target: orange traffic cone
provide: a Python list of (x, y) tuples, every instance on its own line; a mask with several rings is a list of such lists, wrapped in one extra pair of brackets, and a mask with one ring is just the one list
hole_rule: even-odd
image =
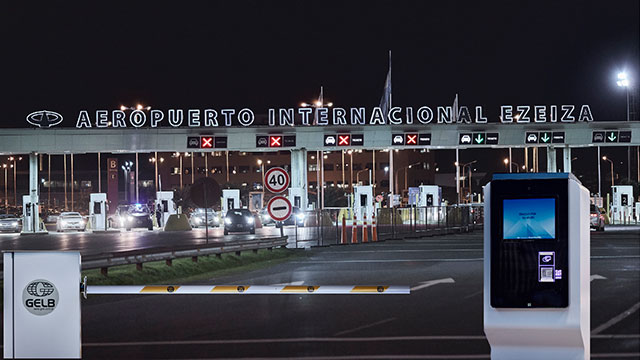
[(366, 212), (365, 212), (363, 220), (363, 232), (362, 241), (363, 243), (367, 243), (368, 241), (368, 230), (367, 221)]
[(352, 234), (352, 238), (351, 242), (352, 244), (356, 244), (358, 243), (357, 230), (357, 218), (355, 212), (353, 216)]
[(346, 218), (344, 215), (342, 218), (342, 225), (341, 240), (341, 244), (347, 244), (347, 235), (346, 222)]
[(375, 216), (375, 211), (372, 215), (372, 240), (373, 242), (377, 242), (378, 241), (377, 226)]

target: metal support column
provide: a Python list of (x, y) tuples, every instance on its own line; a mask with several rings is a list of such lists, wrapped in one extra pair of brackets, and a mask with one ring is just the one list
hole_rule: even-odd
[(556, 155), (556, 151), (554, 147), (553, 146), (549, 146), (548, 148), (547, 146), (547, 172), (551, 173), (552, 172), (557, 172)]
[(307, 186), (307, 150), (303, 148), (299, 149), (291, 150), (291, 188), (299, 188), (303, 189), (303, 194), (300, 205), (300, 209), (306, 210), (307, 208), (308, 189)]
[(563, 172), (567, 173), (571, 173), (572, 172), (571, 161), (571, 148), (567, 145), (562, 149), (563, 151)]

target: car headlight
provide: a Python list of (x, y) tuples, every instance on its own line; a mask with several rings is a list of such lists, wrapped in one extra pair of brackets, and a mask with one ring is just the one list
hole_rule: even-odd
[(230, 225), (232, 222), (230, 218), (225, 218), (224, 222), (226, 222), (224, 223)]
[(245, 219), (247, 224), (250, 224), (254, 222), (254, 221), (253, 217), (246, 217)]
[(16, 221), (14, 222), (12, 222), (12, 226), (18, 226), (18, 222)]
[(298, 213), (296, 216), (298, 220), (304, 220), (305, 216), (305, 214), (303, 213)]
[(131, 222), (131, 220), (132, 222), (134, 218), (132, 217), (134, 216), (127, 216), (127, 221)]
[(200, 223), (201, 221), (201, 219), (200, 218), (196, 218), (194, 219), (195, 223)]
[(61, 220), (60, 222), (62, 226), (63, 224), (63, 226), (67, 224), (66, 220)]

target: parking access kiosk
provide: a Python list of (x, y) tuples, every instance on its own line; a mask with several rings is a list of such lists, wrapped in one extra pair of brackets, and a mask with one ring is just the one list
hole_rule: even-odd
[(89, 209), (90, 219), (93, 231), (106, 231), (107, 227), (107, 210), (106, 206), (107, 200), (107, 193), (90, 193), (90, 200)]
[(224, 217), (229, 210), (241, 208), (240, 193), (240, 189), (223, 189), (222, 192), (223, 197), (221, 206), (223, 214)]
[(590, 334), (589, 193), (571, 173), (521, 173), (517, 174), (496, 174), (485, 188), (484, 271), (484, 330), (491, 347), (491, 359), (588, 359), (590, 350)]

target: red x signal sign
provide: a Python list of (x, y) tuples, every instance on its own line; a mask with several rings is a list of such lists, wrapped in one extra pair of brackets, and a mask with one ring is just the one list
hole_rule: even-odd
[(405, 145), (417, 145), (418, 143), (418, 134), (405, 134), (406, 139), (405, 140)]
[(351, 137), (348, 133), (347, 135), (338, 135), (338, 146), (349, 146), (351, 142)]
[(270, 135), (269, 140), (270, 138), (269, 147), (282, 147), (282, 136), (271, 136)]
[(213, 148), (213, 137), (201, 137), (201, 148)]

